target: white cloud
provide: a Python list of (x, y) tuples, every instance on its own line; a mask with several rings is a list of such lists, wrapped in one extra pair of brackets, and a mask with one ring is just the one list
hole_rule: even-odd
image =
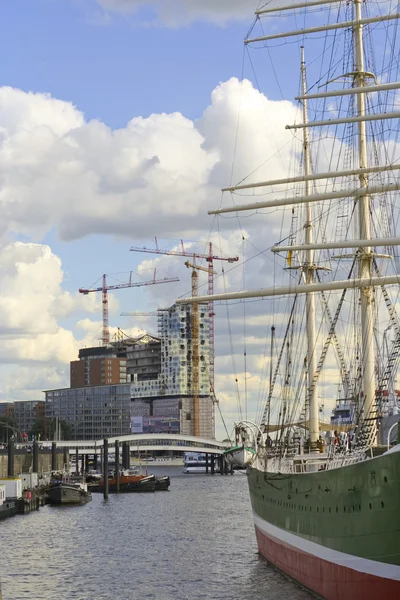
[(59, 334), (60, 330), (58, 323), (59, 319), (85, 307), (89, 312), (100, 311), (100, 303), (94, 298), (90, 298), (87, 302), (78, 294), (73, 295), (62, 288), (63, 274), (60, 259), (53, 254), (49, 246), (39, 244), (15, 242), (1, 248), (0, 257), (0, 285), (2, 292), (0, 299), (1, 322), (0, 331), (4, 336), (25, 337), (31, 336)]
[[(232, 151), (240, 106), (242, 116), (239, 125), (234, 174), (235, 179), (242, 177), (277, 151), (277, 144), (288, 142), (291, 134), (284, 131), (282, 124), (296, 117), (296, 109), (291, 103), (271, 101), (254, 89), (248, 80), (241, 83), (234, 78), (217, 86), (212, 95), (211, 104), (198, 121), (193, 122), (179, 113), (151, 115), (147, 118), (135, 117), (123, 129), (113, 130), (98, 121), (85, 122), (81, 113), (69, 103), (56, 100), (47, 95), (26, 93), (10, 88), (0, 88), (0, 160), (2, 165), (0, 203), (3, 214), (3, 228), (7, 224), (10, 231), (38, 238), (55, 226), (63, 240), (73, 240), (90, 234), (103, 233), (141, 239), (155, 235), (173, 237), (198, 237), (200, 231), (208, 231), (211, 223), (206, 211), (218, 205), (221, 186), (229, 179), (232, 168)], [(294, 162), (289, 146), (258, 171), (258, 177), (270, 173), (286, 173), (286, 166)]]
[(133, 13), (147, 7), (155, 13), (161, 21), (169, 26), (175, 27), (181, 25), (185, 25), (196, 20), (201, 20), (210, 22), (221, 25), (233, 20), (244, 19), (250, 20), (255, 10), (260, 3), (256, 0), (206, 0), (98, 0), (100, 6), (106, 10), (119, 12), (124, 14)]

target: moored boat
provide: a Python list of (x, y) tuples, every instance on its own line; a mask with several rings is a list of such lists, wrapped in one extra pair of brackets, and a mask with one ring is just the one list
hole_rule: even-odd
[(6, 485), (0, 483), (0, 521), (6, 518), (16, 514), (18, 509), (16, 500), (12, 499), (7, 499), (6, 494)]
[(83, 504), (91, 500), (91, 495), (87, 488), (86, 482), (77, 478), (74, 480), (68, 480), (66, 477), (64, 480), (52, 481), (47, 488), (46, 493), (46, 503), (53, 505), (75, 505)]
[(247, 447), (243, 444), (226, 449), (223, 454), (227, 462), (233, 466), (242, 467), (249, 465), (252, 461), (256, 452), (254, 448), (250, 447)]
[[(155, 478), (151, 476), (147, 477), (143, 476), (136, 477), (132, 476), (120, 476), (119, 491), (121, 493), (134, 493), (155, 492)], [(95, 493), (104, 493), (104, 481), (103, 478), (100, 482), (90, 486), (90, 490)], [(110, 477), (108, 483), (108, 489), (111, 494), (117, 492), (117, 483), (115, 477)]]
[[(162, 477), (157, 477), (154, 475), (143, 475), (136, 469), (130, 469), (127, 471), (121, 471), (119, 479), (119, 493), (136, 493), (160, 491), (168, 491), (170, 484), (170, 479), (168, 476)], [(115, 476), (111, 475), (108, 480), (108, 488), (110, 493), (117, 492), (117, 482)], [(92, 492), (104, 492), (104, 481), (103, 479), (89, 486)]]

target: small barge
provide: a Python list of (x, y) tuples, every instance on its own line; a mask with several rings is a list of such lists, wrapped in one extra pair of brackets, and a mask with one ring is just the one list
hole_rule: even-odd
[(86, 482), (83, 478), (76, 478), (69, 478), (53, 479), (47, 488), (46, 493), (46, 503), (53, 505), (78, 505), (83, 504), (91, 500), (91, 494), (88, 490)]

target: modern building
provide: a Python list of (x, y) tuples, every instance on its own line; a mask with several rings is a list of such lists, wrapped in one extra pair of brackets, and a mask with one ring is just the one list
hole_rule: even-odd
[(9, 417), (14, 418), (15, 404), (14, 402), (0, 402), (0, 419), (2, 415), (3, 416)]
[(27, 433), (32, 430), (35, 422), (43, 420), (45, 415), (45, 401), (15, 401), (14, 418), (16, 425), (20, 432), (24, 432)]
[(91, 386), (112, 384), (127, 383), (126, 358), (118, 356), (117, 348), (112, 347), (102, 347), (84, 348), (79, 351), (79, 360), (70, 362), (70, 384), (71, 388), (77, 388), (87, 386)]
[(57, 417), (69, 423), (72, 428), (72, 439), (81, 440), (88, 440), (129, 434), (131, 427), (130, 423), (131, 387), (129, 383), (124, 384), (91, 386), (53, 390), (46, 391), (46, 419), (53, 419)]
[(45, 414), (45, 401), (17, 401), (13, 402), (4, 402), (0, 403), (0, 421), (2, 416), (11, 417), (15, 424), (16, 429), (23, 433), (27, 433), (31, 431), (36, 421), (39, 421), (43, 419)]
[[(167, 432), (194, 435), (194, 419), (198, 418), (197, 429), (199, 436), (211, 439), (215, 438), (214, 404), (211, 396), (210, 381), (209, 313), (207, 305), (198, 305), (198, 330), (193, 332), (193, 307), (189, 305), (175, 306), (158, 312), (158, 338), (147, 334), (134, 338), (128, 338), (108, 346), (82, 349), (79, 353), (79, 360), (71, 362), (71, 385), (69, 389), (51, 390), (46, 392), (46, 416), (50, 419), (58, 417), (67, 421), (72, 427), (74, 439), (95, 439), (132, 432), (149, 433)], [(198, 379), (194, 378), (194, 352), (196, 343), (197, 347), (196, 357)], [(194, 413), (194, 397), (198, 398), (198, 412)]]
[[(132, 408), (133, 426), (139, 434), (140, 422), (138, 418), (148, 419), (150, 417), (164, 418), (165, 426), (170, 428), (179, 426), (180, 433), (187, 435), (194, 435), (194, 401), (193, 352), (195, 340), (198, 344), (198, 357), (199, 435), (211, 439), (215, 437), (215, 410), (210, 389), (210, 370), (209, 317), (207, 305), (198, 305), (198, 331), (195, 337), (193, 330), (193, 305), (174, 305), (169, 309), (158, 312), (158, 335), (160, 342), (160, 371), (157, 376), (150, 379), (141, 379), (134, 376), (132, 380)], [(143, 421), (144, 432), (146, 421)]]

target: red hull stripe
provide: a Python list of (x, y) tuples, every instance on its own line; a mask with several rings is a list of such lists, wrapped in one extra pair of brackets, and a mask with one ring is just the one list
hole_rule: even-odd
[(308, 553), (298, 547), (293, 546), (267, 533), (256, 525), (256, 534), (259, 551), (265, 558), (289, 576), (327, 600), (379, 600), (386, 597), (391, 598), (400, 598), (400, 581), (355, 570), (340, 564), (323, 559), (318, 556)]
[(333, 563), (363, 573), (374, 575), (383, 578), (391, 579), (400, 581), (400, 566), (363, 558), (337, 551), (305, 539), (288, 531), (279, 528), (269, 523), (253, 512), (254, 523), (256, 527), (268, 536), (278, 540), (282, 544)]

